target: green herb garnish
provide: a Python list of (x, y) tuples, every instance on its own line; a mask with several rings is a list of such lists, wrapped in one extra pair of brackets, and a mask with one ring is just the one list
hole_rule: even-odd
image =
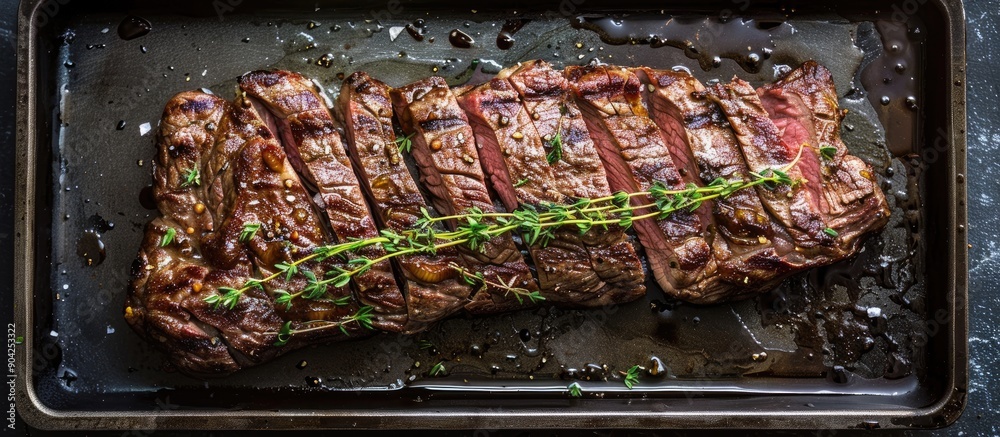
[(174, 242), (177, 231), (173, 228), (169, 228), (161, 238), (159, 244), (160, 247), (165, 247), (169, 245)]

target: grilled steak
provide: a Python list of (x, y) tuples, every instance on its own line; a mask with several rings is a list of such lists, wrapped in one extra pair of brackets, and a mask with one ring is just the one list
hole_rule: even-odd
[[(538, 207), (548, 204), (567, 204), (566, 198), (555, 189), (555, 177), (548, 163), (541, 139), (532, 123), (532, 117), (521, 104), (520, 96), (510, 83), (502, 79), (493, 79), (482, 85), (468, 90), (458, 96), (458, 102), (466, 112), (475, 133), (483, 169), (499, 198), (508, 210), (515, 210), (523, 204)], [(588, 252), (581, 244), (574, 227), (554, 230), (551, 240), (544, 236), (529, 247), (542, 294), (548, 301), (580, 305), (599, 296), (604, 285), (592, 267)]]
[[(413, 134), (412, 155), (420, 169), (421, 180), (432, 195), (432, 202), (438, 211), (446, 215), (461, 215), (474, 208), (487, 213), (496, 211), (488, 193), (471, 129), (467, 119), (444, 80), (438, 77), (433, 77), (393, 90), (391, 94), (394, 107), (404, 130)], [(463, 248), (464, 265), (471, 270), (482, 273), (486, 280), (494, 284), (503, 283), (530, 291), (537, 291), (538, 287), (520, 252), (509, 235), (498, 235), (485, 242), (478, 252)], [(520, 301), (508, 290), (491, 285), (474, 294), (466, 309), (473, 314), (495, 313), (524, 307), (529, 303)]]
[[(317, 189), (330, 224), (338, 241), (345, 242), (352, 238), (365, 239), (378, 237), (378, 230), (363, 196), (362, 190), (328, 109), (317, 93), (313, 83), (299, 74), (285, 71), (255, 71), (240, 77), (240, 86), (246, 93), (263, 102), (271, 113), (293, 163)], [(390, 261), (382, 261), (375, 264), (366, 272), (352, 278), (362, 304), (373, 306), (376, 317), (373, 326), (386, 331), (400, 331), (404, 329), (407, 311), (403, 297), (395, 281)], [(372, 260), (382, 257), (386, 253), (380, 246), (375, 245), (358, 250), (356, 254)]]
[[(803, 143), (788, 143), (781, 141), (781, 131), (768, 116), (754, 88), (741, 79), (735, 78), (731, 83), (714, 85), (710, 90), (710, 97), (717, 102), (727, 117), (736, 135), (745, 159), (751, 171), (760, 174), (786, 167), (800, 156), (808, 156), (810, 145)], [(794, 180), (806, 179), (806, 183), (793, 187), (785, 185), (773, 188), (758, 186), (757, 191), (763, 203), (771, 213), (785, 228), (801, 252), (821, 264), (828, 261), (828, 254), (835, 243), (834, 238), (825, 231), (827, 224), (820, 210), (821, 186), (817, 177), (804, 172), (801, 165), (796, 165), (787, 172), (789, 177)]]
[[(163, 215), (148, 224), (132, 273), (125, 309), (126, 320), (138, 334), (167, 352), (173, 367), (191, 375), (219, 375), (256, 365), (302, 346), (370, 335), (372, 328), (413, 334), (460, 310), (477, 315), (530, 307), (536, 292), (558, 307), (582, 308), (632, 301), (645, 293), (643, 269), (622, 228), (556, 229), (540, 242), (525, 234), (541, 288), (508, 231), (525, 232), (492, 214), (519, 209), (554, 210), (582, 199), (609, 198), (613, 190), (635, 193), (664, 185), (673, 191), (718, 184), (718, 179), (748, 181), (783, 170), (794, 183), (762, 184), (659, 217), (632, 221), (657, 282), (672, 296), (692, 303), (712, 303), (762, 292), (791, 274), (853, 256), (867, 236), (886, 224), (890, 212), (870, 166), (849, 153), (838, 132), (843, 116), (829, 71), (811, 61), (760, 90), (739, 79), (707, 88), (686, 72), (604, 66), (572, 67), (561, 73), (539, 60), (508, 68), (482, 85), (451, 89), (437, 76), (395, 90), (359, 71), (344, 81), (336, 111), (346, 129), (347, 146), (341, 142), (337, 124), (312, 82), (295, 73), (257, 71), (239, 78), (245, 94), (231, 103), (203, 92), (180, 93), (166, 104), (157, 137), (153, 195)], [(468, 229), (475, 237), (429, 254), (389, 257), (380, 245), (369, 246), (345, 258), (384, 259), (346, 285), (334, 286), (337, 273), (357, 266), (339, 257), (323, 257), (331, 244), (410, 231), (420, 226), (425, 215), (445, 216), (437, 235)], [(632, 218), (652, 212), (652, 196), (634, 196)], [(408, 138), (398, 143), (393, 126), (393, 111)], [(424, 188), (434, 208), (427, 212)], [(499, 200), (495, 206), (486, 178)]]
[[(707, 296), (699, 302), (729, 299), (756, 293), (773, 285), (788, 274), (805, 266), (807, 260), (796, 252), (790, 237), (764, 208), (755, 190), (738, 190), (725, 199), (716, 199), (713, 203), (712, 214), (717, 236), (712, 243), (720, 274), (729, 282), (739, 286), (731, 291), (735, 294)], [(720, 109), (705, 96), (707, 90), (696, 78), (685, 72), (643, 68), (635, 70), (645, 84), (652, 86), (648, 102), (653, 118), (663, 131), (672, 133), (672, 140), (689, 149), (693, 157), (692, 162), (702, 181), (707, 184), (716, 179), (749, 181), (753, 179), (749, 173), (734, 135)]]
[[(635, 74), (625, 69), (601, 66), (567, 67), (565, 74), (576, 95), (592, 138), (608, 173), (609, 183), (613, 189), (632, 193), (649, 190), (655, 181), (663, 182), (672, 189), (684, 189), (687, 182), (674, 163), (666, 141), (657, 125), (650, 119), (641, 99), (641, 84)], [(685, 300), (698, 300), (710, 295), (728, 294), (730, 286), (721, 281), (716, 271), (716, 263), (706, 236), (707, 225), (699, 214), (686, 211), (678, 211), (663, 219), (638, 220), (634, 224), (657, 282), (670, 294)], [(653, 202), (648, 196), (632, 197), (633, 205), (639, 206)], [(637, 215), (649, 212), (641, 209)]]
[[(554, 154), (555, 143), (560, 146), (559, 157), (550, 164), (554, 178), (546, 182), (562, 195), (571, 198), (598, 198), (612, 195), (605, 171), (578, 107), (573, 99), (568, 84), (561, 73), (542, 61), (532, 61), (501, 71), (497, 76), (507, 80), (519, 93), (522, 103), (545, 147), (546, 158)], [(592, 230), (578, 237), (587, 250), (591, 266), (604, 284), (601, 290), (579, 304), (593, 306), (631, 301), (645, 294), (644, 276), (641, 263), (626, 235), (618, 226)]]
[(847, 111), (839, 111), (837, 94), (829, 70), (809, 60), (776, 83), (759, 88), (757, 92), (765, 109), (781, 133), (781, 143), (787, 145), (808, 144), (812, 146), (803, 151), (802, 168), (807, 177), (819, 191), (819, 209), (828, 227), (837, 233), (837, 244), (843, 253), (852, 254), (857, 250), (865, 234), (886, 224), (890, 215), (887, 202), (875, 179), (874, 172), (869, 164), (850, 154), (840, 137), (840, 123)]
[[(338, 111), (345, 120), (348, 151), (371, 203), (376, 221), (381, 228), (401, 232), (414, 229), (427, 204), (405, 163), (392, 126), (392, 106), (389, 95), (389, 87), (360, 71), (348, 77), (343, 84), (338, 102)], [(472, 290), (453, 268), (448, 267), (449, 263), (461, 263), (456, 248), (442, 248), (433, 256), (420, 255), (395, 258), (404, 279), (399, 281), (400, 287), (405, 291), (408, 314), (406, 332), (416, 332), (427, 328), (429, 324), (442, 319), (461, 309), (467, 302)]]
[[(321, 223), (313, 210), (309, 197), (274, 136), (249, 102), (240, 101), (229, 106), (221, 120), (215, 145), (205, 156), (191, 154), (192, 159), (222, 158), (224, 145), (243, 144), (229, 150), (226, 165), (219, 168), (215, 179), (223, 205), (218, 208), (221, 214), (213, 217), (215, 227), (212, 231), (180, 228), (178, 223), (169, 217), (157, 219), (147, 227), (146, 236), (134, 269), (125, 311), (127, 321), (138, 333), (169, 350), (171, 363), (184, 373), (199, 374), (226, 373), (263, 362), (283, 352), (306, 344), (346, 337), (337, 329), (317, 329), (304, 332), (283, 348), (273, 347), (283, 323), (292, 322), (292, 330), (316, 328), (318, 320), (338, 321), (359, 310), (347, 289), (330, 289), (327, 298), (301, 302), (290, 309), (274, 307), (272, 294), (278, 289), (297, 290), (306, 286), (299, 277), (289, 282), (280, 277), (261, 286), (246, 288), (233, 308), (217, 307), (206, 301), (206, 297), (226, 294), (224, 288), (241, 289), (259, 270), (264, 277), (275, 272), (274, 264), (289, 262), (306, 255), (325, 240)], [(166, 123), (162, 123), (160, 149), (175, 149), (186, 140), (183, 136), (170, 136), (168, 131), (180, 121), (171, 115), (183, 114), (184, 99), (174, 99), (167, 109)], [(320, 272), (333, 268), (329, 261), (304, 263), (301, 268)], [(190, 194), (202, 202), (204, 194), (194, 186), (189, 186)], [(344, 328), (351, 334), (367, 331), (352, 323)], [(243, 235), (248, 226), (260, 226), (251, 234)], [(196, 112), (211, 110), (208, 105)]]

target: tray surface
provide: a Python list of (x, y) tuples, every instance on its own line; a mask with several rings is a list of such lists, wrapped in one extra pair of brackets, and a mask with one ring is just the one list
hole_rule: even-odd
[[(322, 8), (261, 9), (248, 5), (215, 14), (179, 15), (147, 6), (118, 10), (68, 9), (36, 25), (37, 117), (35, 272), (32, 388), (49, 426), (61, 426), (54, 416), (88, 417), (91, 411), (120, 416), (86, 422), (97, 428), (125, 425), (203, 427), (200, 423), (168, 424), (163, 417), (210, 415), (225, 418), (210, 426), (238, 426), (261, 420), (259, 410), (269, 411), (273, 420), (303, 415), (323, 416), (266, 426), (362, 426), (413, 426), (377, 418), (379, 414), (407, 418), (439, 410), (455, 412), (450, 426), (461, 426), (461, 412), (473, 407), (481, 425), (505, 414), (531, 416), (553, 410), (581, 416), (583, 426), (612, 426), (623, 418), (648, 413), (703, 414), (702, 422), (647, 416), (630, 426), (706, 423), (715, 426), (739, 426), (740, 399), (754, 398), (764, 416), (804, 417), (783, 426), (864, 426), (866, 416), (881, 426), (938, 426), (958, 415), (954, 408), (929, 419), (913, 413), (942, 399), (955, 366), (937, 355), (950, 346), (939, 332), (964, 333), (964, 302), (949, 301), (950, 293), (964, 293), (964, 274), (930, 267), (965, 261), (936, 249), (950, 247), (932, 236), (954, 233), (943, 210), (954, 206), (949, 190), (929, 182), (944, 180), (942, 165), (929, 166), (927, 134), (939, 115), (924, 107), (948, 104), (947, 97), (923, 87), (944, 67), (923, 66), (930, 39), (953, 36), (914, 15), (907, 24), (843, 14), (773, 10), (732, 18), (720, 12), (672, 15), (659, 11), (598, 15), (580, 7), (567, 14), (542, 8), (498, 11), (442, 10), (411, 3), (396, 7), (380, 11)], [(119, 314), (130, 267), (144, 226), (157, 212), (143, 206), (143, 188), (150, 184), (153, 136), (163, 103), (177, 91), (204, 87), (226, 98), (233, 95), (236, 76), (257, 68), (283, 68), (306, 73), (334, 96), (342, 77), (360, 69), (394, 86), (436, 74), (457, 85), (520, 61), (541, 58), (560, 66), (599, 62), (667, 68), (682, 66), (704, 81), (727, 80), (736, 74), (757, 86), (811, 58), (831, 69), (847, 115), (842, 135), (853, 153), (877, 167), (893, 213), (887, 229), (869, 240), (857, 258), (795, 276), (776, 290), (752, 300), (707, 307), (677, 304), (655, 290), (639, 302), (587, 312), (544, 308), (480, 319), (452, 319), (419, 336), (380, 335), (366, 340), (313, 347), (223, 379), (200, 381), (163, 370), (164, 357), (132, 333)], [(127, 12), (151, 21), (154, 31), (129, 41), (116, 32)], [(636, 364), (653, 367), (663, 368), (630, 391), (623, 385), (620, 372)], [(500, 49), (495, 41), (505, 20), (526, 19), (509, 50)], [(696, 53), (662, 45), (684, 34), (697, 34)], [(476, 40), (468, 50), (452, 47), (447, 36), (455, 28)], [(584, 399), (568, 398), (565, 386), (576, 380), (584, 387)], [(763, 58), (755, 64), (734, 45), (736, 39)], [(423, 40), (413, 37), (405, 27), (423, 19)], [(447, 377), (428, 377), (427, 370), (444, 361)], [(818, 413), (843, 412), (852, 422)], [(707, 52), (721, 55), (717, 67), (706, 56)], [(556, 426), (537, 416), (535, 426)], [(649, 33), (663, 36), (650, 45)]]

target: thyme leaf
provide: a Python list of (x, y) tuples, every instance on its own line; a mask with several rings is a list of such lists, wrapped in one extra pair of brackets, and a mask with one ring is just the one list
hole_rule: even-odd
[(159, 247), (165, 247), (171, 244), (175, 240), (176, 234), (176, 229), (170, 227), (161, 237), (159, 243)]

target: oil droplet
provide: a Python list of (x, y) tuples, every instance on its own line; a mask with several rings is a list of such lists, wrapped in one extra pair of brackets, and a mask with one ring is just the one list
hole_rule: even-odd
[(513, 35), (519, 31), (528, 21), (524, 19), (517, 19), (515, 20), (507, 20), (504, 24), (500, 33), (498, 34), (496, 43), (498, 48), (502, 50), (506, 50), (511, 48), (515, 41)]
[(918, 108), (916, 98), (912, 96), (908, 96), (905, 100), (905, 102), (906, 106), (910, 109), (915, 110)]
[(474, 42), (474, 39), (469, 35), (462, 31), (458, 29), (453, 29), (449, 35), (449, 41), (454, 47), (461, 48), (470, 48)]
[(139, 200), (140, 205), (144, 208), (148, 210), (156, 210), (157, 208), (156, 202), (152, 186), (146, 186), (140, 191)]
[(527, 342), (531, 340), (531, 334), (529, 330), (527, 329), (522, 329), (519, 331), (519, 335), (520, 339), (524, 342)]
[(404, 28), (411, 37), (415, 40), (419, 42), (424, 40), (424, 35), (423, 20), (417, 20), (421, 23), (419, 27), (416, 23), (411, 24), (407, 24)]
[(86, 230), (77, 242), (77, 255), (83, 259), (85, 266), (93, 267), (101, 264), (106, 258), (105, 246), (96, 230)]
[(890, 98), (887, 96), (882, 96), (880, 100), (880, 103), (883, 105), (888, 105), (890, 102)]
[(325, 54), (315, 61), (316, 65), (321, 66), (326, 68), (330, 68), (333, 63), (333, 56), (329, 54)]
[(120, 23), (117, 31), (120, 38), (127, 41), (146, 35), (151, 31), (152, 27), (150, 22), (143, 18), (131, 15), (129, 15)]

